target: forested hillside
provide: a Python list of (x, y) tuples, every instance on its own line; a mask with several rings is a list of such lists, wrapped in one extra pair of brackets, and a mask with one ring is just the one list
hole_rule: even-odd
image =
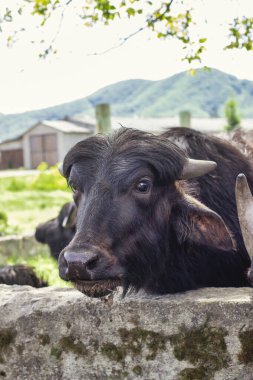
[(150, 117), (166, 117), (175, 116), (182, 110), (188, 110), (192, 112), (193, 117), (219, 117), (223, 116), (224, 104), (229, 98), (234, 98), (238, 103), (239, 109), (242, 117), (253, 118), (253, 82), (245, 80), (240, 80), (233, 76), (214, 69), (210, 71), (197, 70), (195, 75), (190, 75), (187, 71), (159, 81), (154, 81), (135, 79), (119, 82), (106, 87), (85, 98), (53, 107), (18, 114), (6, 115), (0, 114), (0, 140), (17, 136), (40, 120), (47, 119), (61, 119), (67, 116), (71, 117), (76, 116), (81, 117), (94, 116), (94, 106), (99, 103), (105, 102), (111, 104), (111, 110), (113, 115), (118, 116), (125, 116), (129, 117), (133, 116)]

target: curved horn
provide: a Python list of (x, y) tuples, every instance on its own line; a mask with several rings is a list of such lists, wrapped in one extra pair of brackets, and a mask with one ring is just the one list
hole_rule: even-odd
[(215, 169), (217, 166), (216, 162), (212, 161), (200, 160), (188, 159), (185, 165), (184, 166), (180, 179), (189, 179), (204, 175)]
[(253, 257), (253, 199), (245, 174), (238, 174), (236, 181), (236, 192), (235, 190), (238, 216), (242, 234), (245, 246), (250, 256), (252, 260)]

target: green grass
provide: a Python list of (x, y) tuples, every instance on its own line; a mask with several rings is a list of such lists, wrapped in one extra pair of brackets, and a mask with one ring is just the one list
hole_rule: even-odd
[[(72, 200), (71, 190), (67, 188), (66, 180), (61, 177), (56, 166), (47, 170), (47, 167), (43, 163), (40, 167), (40, 173), (35, 176), (9, 177), (0, 179), (0, 232), (2, 235), (19, 234), (34, 234), (36, 226), (57, 216), (63, 204)], [(47, 281), (49, 285), (54, 285), (60, 287), (67, 287), (72, 286), (68, 283), (63, 281), (59, 278), (57, 261), (48, 254), (42, 253), (35, 256), (25, 257), (8, 257), (6, 264), (25, 264), (33, 267), (37, 275)]]
[(0, 181), (0, 190), (1, 192), (6, 191), (21, 191), (30, 187), (31, 187), (31, 184), (34, 179), (34, 176), (28, 175), (29, 176), (11, 177), (1, 178)]
[(4, 212), (7, 216), (7, 221), (1, 221), (0, 228), (0, 232), (5, 235), (16, 234), (22, 234), (33, 233), (38, 224), (44, 222), (57, 216), (63, 204), (72, 200), (72, 195), (70, 190), (67, 186), (66, 180), (59, 174), (57, 165), (50, 168), (44, 162), (38, 166), (39, 171), (38, 175), (31, 175), (16, 177), (8, 177), (0, 179), (0, 211)]
[(1, 208), (6, 213), (8, 218), (6, 229), (4, 235), (17, 234), (27, 234), (34, 233), (36, 226), (41, 223), (51, 219), (57, 216), (63, 204), (72, 200), (71, 193), (59, 190), (51, 192), (41, 191), (22, 191), (18, 192), (6, 191), (1, 194)]
[(40, 254), (26, 259), (22, 258), (10, 257), (7, 260), (6, 265), (23, 264), (33, 267), (38, 277), (42, 278), (47, 281), (50, 286), (53, 285), (59, 287), (73, 287), (73, 285), (60, 279), (58, 272), (58, 268), (57, 261), (51, 257), (45, 254)]

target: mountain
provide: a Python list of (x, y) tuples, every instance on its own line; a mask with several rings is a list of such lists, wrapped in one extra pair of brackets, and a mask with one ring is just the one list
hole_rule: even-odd
[[(253, 82), (245, 80), (240, 80), (233, 76), (222, 72), (218, 70), (212, 69), (211, 71), (197, 70), (195, 75), (190, 75), (189, 72), (183, 72), (163, 80), (157, 81), (138, 81), (129, 97), (129, 87), (132, 86), (133, 81), (125, 81), (112, 85), (100, 90), (88, 98), (94, 103), (101, 102), (110, 102), (112, 105), (112, 114), (119, 116), (125, 116), (136, 115), (144, 117), (167, 117), (176, 116), (182, 110), (189, 110), (194, 117), (222, 117), (224, 114), (224, 104), (228, 99), (232, 97), (236, 99), (241, 113), (243, 117), (253, 117)], [(120, 92), (122, 88), (127, 90), (124, 92)], [(126, 97), (123, 96), (126, 92)], [(113, 99), (110, 95), (113, 94)]]
[(67, 116), (77, 116), (81, 118), (87, 116), (94, 116), (94, 106), (99, 103), (110, 103), (112, 115), (129, 117), (133, 116), (150, 117), (167, 117), (176, 116), (182, 110), (188, 110), (192, 113), (193, 117), (222, 117), (224, 113), (224, 103), (230, 98), (236, 99), (242, 117), (247, 118), (253, 118), (253, 82), (246, 80), (240, 80), (234, 76), (225, 73), (215, 69), (209, 71), (201, 70), (196, 70), (196, 75), (191, 75), (187, 72), (180, 73), (163, 80), (153, 81), (137, 79), (127, 80), (113, 84), (101, 89), (88, 97), (53, 107), (18, 114), (6, 115), (0, 114), (0, 140), (17, 136), (39, 121), (45, 119), (61, 119)]

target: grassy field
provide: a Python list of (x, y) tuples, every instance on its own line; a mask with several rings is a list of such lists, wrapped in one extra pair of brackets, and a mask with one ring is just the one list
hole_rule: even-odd
[(9, 257), (5, 265), (24, 264), (34, 267), (33, 268), (36, 273), (38, 277), (42, 278), (47, 281), (49, 286), (66, 287), (73, 287), (73, 285), (60, 279), (58, 272), (58, 266), (57, 261), (48, 255), (44, 254), (39, 254), (36, 256), (30, 257), (26, 259), (22, 258), (17, 259), (16, 257)]
[[(17, 234), (33, 234), (37, 225), (57, 216), (63, 204), (72, 200), (71, 190), (67, 188), (66, 181), (58, 174), (58, 170), (54, 167), (48, 171), (45, 166), (38, 176), (10, 177), (0, 178), (0, 232), (2, 236)], [(52, 258), (45, 254), (40, 254), (35, 257), (28, 257), (28, 259), (9, 257), (6, 264), (15, 264), (20, 263), (29, 265), (33, 267), (38, 275), (48, 281), (49, 285), (64, 286), (70, 286), (59, 278), (57, 262)]]
[(52, 167), (49, 171), (45, 164), (41, 164), (39, 174), (34, 176), (25, 176), (0, 178), (0, 232), (4, 235), (29, 233), (33, 233), (37, 225), (52, 218), (56, 217), (63, 204), (70, 201), (72, 198), (71, 190), (67, 187), (66, 180), (59, 175), (57, 167)]
[(48, 191), (36, 191), (32, 190), (16, 191), (1, 191), (1, 193), (1, 210), (7, 214), (7, 226), (5, 231), (5, 235), (16, 234), (27, 234), (34, 233), (35, 229), (38, 224), (53, 218), (57, 216), (63, 204), (72, 200), (71, 193), (62, 190)]

